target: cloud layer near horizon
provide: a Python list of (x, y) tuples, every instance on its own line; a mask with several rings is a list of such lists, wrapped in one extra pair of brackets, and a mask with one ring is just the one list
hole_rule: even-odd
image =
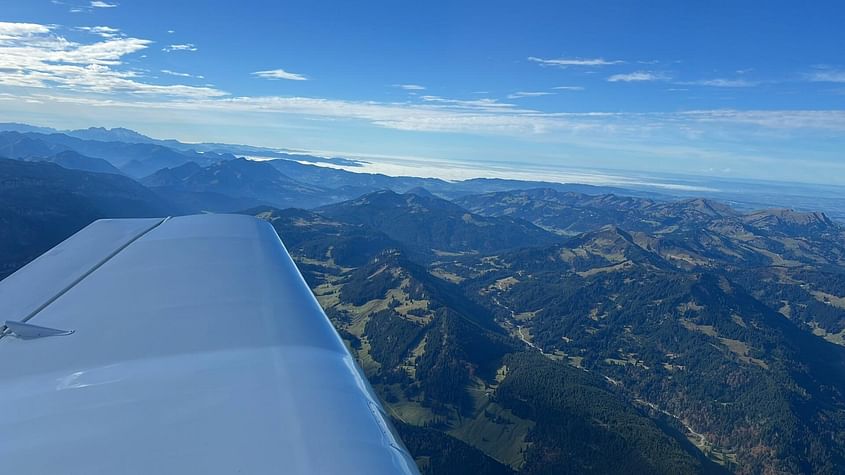
[[(305, 97), (259, 96), (237, 96), (213, 87), (182, 84), (159, 84), (139, 70), (124, 67), (124, 58), (147, 49), (154, 41), (125, 35), (116, 28), (101, 26), (76, 28), (91, 35), (90, 41), (70, 41), (60, 34), (61, 28), (54, 25), (0, 22), (0, 86), (17, 87), (27, 92), (19, 97), (33, 101), (51, 100), (105, 107), (149, 107), (155, 109), (229, 110), (279, 113), (365, 120), (382, 127), (416, 131), (539, 134), (588, 129), (605, 129), (619, 132), (672, 126), (682, 123), (687, 126), (703, 123), (730, 123), (777, 129), (794, 129), (845, 130), (845, 111), (758, 111), (720, 110), (665, 113), (612, 113), (598, 112), (564, 113), (547, 112), (521, 107), (492, 98), (476, 99), (450, 98), (432, 95), (413, 96), (404, 102), (354, 101)], [(531, 61), (554, 66), (601, 67), (626, 62), (599, 58), (571, 58), (545, 59), (530, 57)], [(635, 82), (664, 80), (666, 76), (648, 71), (614, 74), (607, 79), (612, 82)], [(308, 77), (279, 68), (250, 73), (259, 78), (305, 81)], [(744, 87), (750, 82), (717, 79), (697, 81), (699, 85), (721, 87)], [(536, 98), (555, 94), (549, 91), (520, 91), (508, 94), (507, 99)], [(175, 78), (202, 78), (202, 75), (163, 69), (162, 73)], [(839, 80), (837, 72), (821, 71), (811, 80)], [(409, 92), (424, 91), (425, 87), (415, 84), (394, 85)], [(173, 51), (190, 51), (196, 48), (186, 43)], [(567, 86), (571, 90), (584, 90), (577, 86)]]
[[(156, 68), (165, 76), (154, 76), (137, 66), (154, 41), (133, 37), (109, 26), (62, 27), (55, 25), (0, 22), (0, 103), (17, 104), (19, 110), (72, 114), (81, 110), (102, 111), (107, 109), (131, 118), (142, 113), (148, 120), (166, 122), (176, 113), (188, 116), (194, 124), (263, 123), (274, 120), (329, 121), (346, 121), (382, 129), (426, 133), (470, 134), (512, 138), (517, 141), (602, 148), (611, 154), (641, 152), (682, 159), (726, 156), (725, 147), (718, 151), (717, 143), (743, 143), (749, 137), (764, 145), (749, 151), (734, 150), (726, 154), (750, 160), (773, 154), (766, 140), (777, 141), (792, 135), (833, 137), (845, 133), (845, 110), (748, 110), (726, 109), (659, 112), (556, 112), (532, 107), (559, 91), (571, 91), (563, 94), (581, 94), (585, 87), (577, 85), (558, 86), (547, 90), (516, 90), (500, 97), (451, 97), (429, 93), (428, 88), (415, 83), (385, 84), (385, 88), (404, 91), (405, 97), (392, 100), (349, 100), (333, 98), (269, 95), (265, 96), (233, 94), (211, 85), (195, 85), (189, 83), (204, 78), (201, 72)], [(547, 59), (532, 57), (529, 61), (559, 68), (601, 69), (634, 63), (620, 60), (569, 58)], [(636, 71), (599, 77), (599, 82), (620, 82), (619, 87), (634, 87), (624, 83), (674, 81), (659, 72)], [(279, 68), (241, 73), (246, 77), (306, 82), (311, 77)], [(754, 86), (751, 81), (715, 79), (686, 82), (691, 86), (732, 88)], [(838, 82), (840, 71), (824, 68), (805, 80)], [(191, 51), (197, 48), (186, 42), (174, 51)]]

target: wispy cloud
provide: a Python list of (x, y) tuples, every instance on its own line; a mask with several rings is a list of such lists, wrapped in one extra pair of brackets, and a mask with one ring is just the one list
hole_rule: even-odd
[(825, 68), (826, 69), (820, 69), (804, 75), (806, 79), (812, 82), (822, 82), (841, 83), (845, 83), (845, 71)]
[(166, 52), (183, 51), (187, 51), (194, 52), (199, 50), (194, 44), (190, 43), (186, 43), (184, 44), (172, 44), (162, 49)]
[(531, 97), (536, 97), (552, 95), (554, 94), (553, 92), (537, 91), (520, 91), (508, 95), (507, 98), (510, 99), (517, 99)]
[(191, 78), (202, 79), (206, 79), (201, 75), (195, 75), (188, 73), (178, 72), (166, 69), (162, 69), (160, 72), (167, 75), (179, 77)]
[(301, 74), (294, 73), (286, 71), (283, 69), (275, 69), (273, 70), (269, 70), (253, 72), (252, 74), (258, 77), (273, 80), (277, 80), (284, 79), (282, 80), (304, 81), (309, 78)]
[(838, 110), (741, 110), (724, 109), (720, 110), (688, 111), (678, 115), (701, 122), (728, 124), (729, 123), (751, 125), (774, 129), (807, 129), (845, 131), (845, 111)]
[(557, 86), (552, 88), (552, 89), (556, 90), (577, 91), (581, 91), (585, 89), (583, 86)]
[(625, 63), (624, 61), (618, 60), (607, 60), (603, 58), (557, 58), (547, 59), (531, 56), (527, 60), (538, 63), (544, 66), (552, 66), (564, 68), (569, 67), (598, 67)]
[(683, 85), (704, 86), (711, 87), (734, 88), (753, 87), (761, 84), (757, 81), (754, 81), (742, 79), (735, 79), (716, 78), (712, 79), (707, 79), (688, 81), (682, 81), (676, 82), (676, 84)]
[[(53, 32), (54, 26), (20, 23), (0, 23), (0, 80), (0, 85), (43, 89), (56, 88), (60, 90), (104, 94), (123, 94), (193, 98), (204, 98), (225, 96), (225, 92), (209, 87), (198, 87), (178, 84), (164, 85), (145, 81), (140, 72), (122, 67), (124, 58), (148, 48), (150, 40), (128, 37), (113, 37), (87, 43), (75, 43)], [(101, 32), (115, 30), (107, 27), (99, 27)]]
[(106, 26), (94, 26), (90, 27), (77, 27), (78, 30), (84, 31), (109, 39), (114, 38), (120, 36), (120, 31), (119, 29)]
[(668, 80), (668, 78), (665, 74), (646, 71), (636, 71), (636, 72), (617, 74), (611, 76), (607, 78), (607, 81), (612, 82), (637, 82), (660, 81)]
[(396, 87), (409, 91), (419, 91), (426, 90), (426, 87), (416, 84), (395, 84), (394, 87)]
[[(778, 135), (782, 129), (794, 132), (802, 130), (845, 133), (845, 111), (808, 110), (804, 111), (779, 110), (749, 111), (725, 110), (707, 110), (683, 112), (627, 113), (594, 112), (572, 113), (546, 113), (488, 99), (474, 100), (449, 99), (436, 96), (422, 96), (419, 104), (337, 100), (320, 98), (267, 96), (257, 97), (186, 98), (163, 101), (121, 100), (52, 94), (36, 94), (29, 96), (17, 96), (18, 101), (36, 100), (52, 104), (68, 103), (99, 108), (124, 108), (149, 112), (156, 110), (171, 114), (176, 112), (210, 114), (218, 118), (230, 114), (239, 118), (241, 113), (268, 114), (337, 120), (360, 120), (382, 128), (410, 131), (508, 135), (524, 138), (530, 135), (557, 135), (562, 133), (604, 138), (613, 141), (626, 139), (640, 141), (660, 131), (667, 133), (687, 133), (699, 136), (705, 130), (742, 132), (738, 126), (771, 130)], [(589, 138), (589, 143), (601, 143)]]
[(499, 111), (507, 109), (514, 108), (514, 104), (500, 102), (496, 99), (487, 98), (466, 100), (464, 99), (454, 99), (431, 95), (426, 95), (420, 97), (424, 102), (437, 104), (448, 108), (457, 109), (474, 110), (480, 112), (488, 112)]
[[(543, 140), (556, 140), (560, 137), (579, 137), (592, 144), (613, 144), (622, 141), (645, 141), (659, 133), (693, 135), (701, 130), (735, 133), (739, 130), (768, 131), (772, 136), (803, 129), (834, 135), (845, 133), (845, 111), (751, 111), (717, 110), (657, 113), (613, 113), (609, 112), (553, 113), (521, 106), (531, 101), (507, 101), (468, 95), (471, 99), (424, 95), (400, 102), (338, 100), (315, 97), (236, 97), (210, 86), (199, 87), (177, 83), (189, 73), (163, 70), (176, 84), (145, 76), (144, 72), (128, 68), (126, 62), (152, 46), (151, 40), (129, 37), (102, 38), (94, 35), (79, 35), (85, 40), (71, 41), (61, 36), (62, 27), (23, 23), (0, 23), (0, 92), (15, 92), (12, 98), (0, 95), (5, 108), (12, 100), (17, 110), (60, 111), (76, 113), (81, 110), (137, 114), (165, 120), (179, 114), (199, 120), (239, 121), (249, 119), (254, 125), (257, 117), (269, 123), (276, 119), (285, 120), (292, 116), (308, 120), (341, 121), (359, 121), (375, 127), (409, 131), (509, 135), (525, 141), (532, 135), (543, 135)], [(281, 70), (254, 72), (258, 78), (304, 80), (306, 76)], [(643, 81), (663, 79), (670, 81), (659, 73), (638, 70), (639, 77), (618, 80)], [(513, 99), (550, 94), (546, 91), (522, 91), (512, 94)], [(558, 86), (562, 89), (581, 86)]]
[(119, 5), (115, 3), (110, 3), (103, 1), (90, 1), (86, 3), (77, 3), (78, 0), (72, 0), (68, 2), (60, 0), (50, 0), (52, 4), (65, 6), (69, 8), (69, 13), (82, 13), (86, 12), (89, 13), (98, 8), (115, 8)]

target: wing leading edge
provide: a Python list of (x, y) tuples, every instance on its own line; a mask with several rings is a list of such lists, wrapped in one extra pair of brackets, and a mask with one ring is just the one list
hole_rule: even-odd
[(172, 473), (417, 474), (416, 466), (392, 428), (383, 409), (270, 225), (254, 218), (236, 215), (206, 215), (157, 220), (108, 220), (94, 223), (0, 283), (0, 319), (73, 333), (35, 338), (19, 338), (8, 328), (0, 338), (0, 457), (5, 472), (20, 474)]

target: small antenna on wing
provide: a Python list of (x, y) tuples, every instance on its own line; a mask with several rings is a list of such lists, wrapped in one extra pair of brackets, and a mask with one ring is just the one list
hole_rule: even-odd
[(7, 332), (16, 337), (27, 340), (52, 336), (66, 336), (74, 333), (74, 330), (63, 330), (39, 326), (21, 322), (13, 321), (5, 321), (4, 323), (7, 328)]

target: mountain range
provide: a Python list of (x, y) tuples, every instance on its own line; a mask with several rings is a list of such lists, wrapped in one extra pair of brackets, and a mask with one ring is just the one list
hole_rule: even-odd
[(16, 160), (0, 159), (0, 278), (4, 277), (96, 219), (105, 218), (166, 216), (178, 211), (168, 202), (150, 190), (125, 176), (107, 173), (95, 173), (64, 168), (55, 163), (31, 162)]
[[(543, 189), (463, 197), (457, 203), (488, 203), (491, 208), (461, 208), (429, 194), (379, 192), (312, 211), (262, 209), (250, 212), (271, 222), (305, 271), (307, 279), (396, 418), (404, 424), (429, 428), (460, 440), (520, 473), (715, 473), (723, 469), (740, 473), (778, 472), (835, 473), (843, 461), (843, 444), (837, 441), (845, 428), (845, 369), (843, 284), (842, 227), (822, 214), (776, 210), (742, 213), (720, 203), (697, 200), (663, 202), (627, 197), (578, 195)], [(450, 240), (430, 235), (432, 229), (450, 229), (457, 211), (469, 217), (464, 223), (502, 215), (547, 228), (542, 240), (523, 226), (496, 229), (503, 245), (491, 248), (484, 233), (469, 231), (451, 253), (435, 248)], [(649, 449), (663, 454), (648, 460), (672, 460), (668, 466), (639, 465)], [(507, 244), (510, 235), (526, 239), (517, 250)], [(537, 196), (523, 213), (518, 210), (526, 195)], [(602, 209), (605, 219), (583, 218)], [(691, 240), (706, 229), (706, 241)], [(581, 445), (585, 433), (592, 444)]]
[(487, 179), (459, 181), (355, 173), (278, 156), (262, 161), (244, 159), (225, 144), (184, 144), (150, 139), (126, 129), (89, 129), (67, 133), (9, 124), (0, 128), (0, 196), (0, 279), (97, 218), (176, 215), (203, 212), (241, 212), (267, 220), (276, 230), (326, 312), (364, 370), (424, 473), (840, 473), (845, 457), (845, 226), (825, 213), (778, 208), (750, 210), (707, 198), (683, 198), (605, 187)]
[[(628, 197), (576, 195), (544, 189), (464, 197), (457, 203), (486, 203), (492, 207), (457, 208), (472, 222), (484, 215), (533, 221), (549, 230), (542, 240), (523, 227), (500, 229), (502, 246), (491, 248), (484, 233), (468, 232), (453, 253), (438, 250), (448, 238), (429, 238), (432, 229), (446, 229), (454, 222), (453, 204), (426, 194), (377, 192), (305, 215), (266, 209), (255, 214), (271, 222), (306, 270), (307, 279), (396, 418), (407, 424), (432, 428), (459, 439), (521, 473), (702, 473), (724, 469), (736, 472), (836, 473), (845, 453), (840, 437), (845, 429), (845, 330), (843, 227), (822, 214), (777, 210), (742, 213), (720, 203), (697, 200), (659, 202)], [(305, 232), (328, 225), (373, 237), (354, 263), (338, 256), (323, 231)], [(664, 455), (650, 460), (673, 460), (668, 466), (638, 465), (649, 446)], [(525, 235), (520, 250), (507, 245), (508, 238)], [(519, 211), (526, 195), (544, 197), (550, 209), (538, 197)], [(573, 434), (592, 434), (587, 446)], [(630, 409), (633, 420), (619, 424)], [(602, 453), (611, 465), (596, 463)], [(428, 245), (434, 256), (419, 253)]]

